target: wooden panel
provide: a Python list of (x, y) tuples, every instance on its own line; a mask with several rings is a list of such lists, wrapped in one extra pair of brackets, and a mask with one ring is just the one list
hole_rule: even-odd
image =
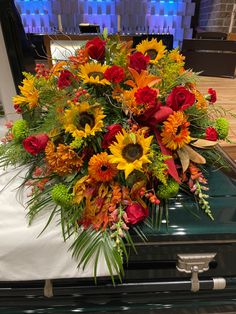
[[(213, 77), (200, 77), (198, 85), (199, 90), (204, 94), (208, 93), (207, 92), (208, 88), (213, 87), (217, 92), (217, 104), (221, 105), (225, 110), (229, 110), (236, 115), (236, 79), (223, 78)], [(228, 144), (224, 142), (221, 143), (222, 148), (236, 161), (236, 118), (228, 114), (227, 117), (230, 123), (230, 130), (229, 137), (233, 144)]]

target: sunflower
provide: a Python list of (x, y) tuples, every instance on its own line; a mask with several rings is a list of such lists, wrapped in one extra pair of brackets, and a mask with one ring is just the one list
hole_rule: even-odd
[(92, 157), (89, 162), (88, 171), (89, 175), (95, 180), (104, 182), (111, 181), (116, 174), (117, 172), (116, 168), (109, 160), (108, 155), (105, 151), (101, 153), (93, 156)]
[(91, 84), (109, 85), (111, 84), (108, 80), (104, 78), (104, 74), (106, 70), (109, 67), (106, 65), (102, 65), (99, 63), (86, 63), (85, 65), (81, 65), (80, 68), (80, 73), (79, 75), (84, 83)]
[(51, 170), (61, 176), (63, 176), (71, 173), (75, 170), (78, 171), (82, 165), (83, 163), (82, 159), (78, 156), (76, 152), (69, 146), (63, 145), (65, 144), (59, 144), (57, 148), (51, 141), (49, 141), (45, 149), (46, 159), (47, 162), (50, 167)]
[(13, 97), (13, 101), (14, 105), (22, 105), (27, 104), (29, 107), (31, 109), (37, 106), (38, 104), (39, 95), (39, 91), (35, 88), (34, 84), (35, 80), (33, 76), (31, 75), (27, 75), (27, 76), (23, 81), (23, 86), (19, 86), (19, 87), (21, 94), (22, 95), (15, 95), (17, 96)]
[(190, 133), (188, 129), (188, 127), (190, 124), (182, 111), (176, 111), (178, 112), (173, 112), (163, 124), (164, 126), (161, 135), (163, 144), (168, 148), (172, 150), (174, 150), (178, 149), (182, 147), (186, 144), (190, 142), (191, 138), (190, 137)]
[(83, 102), (75, 106), (72, 102), (70, 105), (70, 109), (65, 110), (65, 113), (63, 119), (64, 124), (64, 128), (67, 133), (71, 133), (73, 137), (85, 138), (90, 135), (94, 136), (96, 132), (102, 131), (103, 125), (103, 119), (105, 116), (99, 104), (97, 103), (91, 106), (87, 102)]
[(149, 42), (148, 40), (144, 40), (139, 44), (136, 46), (136, 50), (144, 54), (144, 55), (148, 55), (150, 58), (150, 63), (155, 64), (163, 57), (166, 52), (165, 47), (162, 42), (162, 40), (158, 42), (157, 41), (157, 40), (153, 38)]
[(108, 156), (111, 163), (117, 164), (117, 169), (125, 171), (125, 178), (127, 178), (132, 171), (136, 169), (137, 170), (143, 171), (143, 165), (152, 162), (148, 158), (149, 153), (150, 149), (150, 145), (153, 138), (153, 136), (145, 137), (144, 130), (140, 130), (136, 133), (129, 133), (124, 130), (116, 135), (116, 142), (109, 146), (112, 155)]

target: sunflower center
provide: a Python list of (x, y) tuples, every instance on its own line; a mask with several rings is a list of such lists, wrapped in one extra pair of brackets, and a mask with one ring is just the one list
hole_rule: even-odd
[(125, 146), (122, 151), (122, 157), (129, 162), (132, 162), (142, 157), (143, 153), (143, 149), (141, 145), (139, 144), (132, 144), (132, 143)]
[(150, 49), (146, 51), (146, 54), (151, 58), (149, 59), (154, 60), (156, 57), (158, 53), (155, 49)]
[(95, 77), (99, 77), (99, 80), (102, 80), (104, 78), (104, 74), (101, 72), (90, 72), (88, 75), (89, 78), (92, 77), (95, 79), (97, 78)]
[(102, 170), (100, 171), (104, 171), (104, 172), (108, 170), (108, 167), (106, 165), (102, 165), (100, 169)]
[(84, 129), (87, 123), (91, 128), (95, 126), (95, 120), (93, 115), (86, 112), (83, 112), (81, 113), (80, 114), (76, 116), (76, 124), (79, 130), (80, 129)]
[(182, 129), (182, 125), (181, 125), (179, 126), (178, 126), (176, 131), (176, 135), (179, 135)]

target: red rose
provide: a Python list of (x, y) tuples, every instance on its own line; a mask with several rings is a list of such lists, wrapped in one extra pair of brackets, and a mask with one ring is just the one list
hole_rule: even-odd
[(102, 145), (101, 145), (103, 149), (107, 149), (115, 139), (116, 134), (120, 132), (121, 132), (122, 128), (119, 124), (114, 124), (107, 127), (108, 132), (104, 135), (102, 143)]
[(67, 70), (63, 70), (62, 72), (61, 70), (60, 76), (58, 80), (58, 84), (57, 82), (58, 88), (63, 89), (61, 88), (67, 87), (71, 85), (72, 79), (74, 77), (72, 73), (71, 72)]
[(135, 94), (135, 99), (138, 105), (139, 104), (149, 104), (150, 106), (154, 106), (157, 100), (157, 91), (147, 86), (143, 88), (139, 88)]
[(115, 65), (113, 65), (105, 71), (104, 76), (107, 80), (113, 83), (119, 83), (124, 80), (125, 76), (125, 73), (122, 67)]
[(24, 139), (23, 142), (24, 149), (28, 152), (33, 155), (36, 155), (43, 151), (45, 148), (49, 139), (47, 135), (48, 134), (37, 134), (39, 135), (31, 136), (30, 136)]
[(215, 103), (217, 99), (216, 92), (214, 89), (210, 88), (208, 90), (209, 97), (209, 101), (212, 103)]
[(174, 88), (169, 96), (167, 97), (166, 104), (175, 111), (182, 110), (184, 110), (193, 105), (195, 101), (195, 95), (188, 90), (184, 87), (180, 86)]
[(218, 134), (215, 128), (213, 127), (207, 127), (205, 131), (205, 138), (206, 140), (215, 141), (218, 139)]
[(105, 46), (106, 42), (102, 40), (98, 37), (96, 37), (87, 42), (85, 47), (87, 52), (88, 52), (89, 57), (98, 61), (102, 61), (104, 59), (105, 55)]
[(141, 70), (146, 70), (149, 62), (150, 61), (150, 57), (148, 56), (146, 56), (140, 52), (136, 52), (129, 56), (129, 67), (134, 69), (139, 73), (141, 73)]
[(146, 208), (142, 207), (139, 203), (132, 203), (132, 204), (127, 206), (125, 210), (128, 218), (129, 223), (131, 224), (135, 224), (139, 222), (144, 220), (147, 216), (148, 218), (148, 208)]

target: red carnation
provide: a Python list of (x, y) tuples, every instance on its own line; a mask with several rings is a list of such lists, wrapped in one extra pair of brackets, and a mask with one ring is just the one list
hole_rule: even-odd
[(67, 70), (63, 70), (62, 72), (61, 70), (60, 76), (58, 80), (58, 84), (57, 82), (58, 88), (60, 88), (61, 89), (67, 87), (71, 85), (72, 79), (74, 76), (71, 72)]
[(45, 148), (49, 139), (47, 135), (48, 134), (40, 134), (33, 136), (33, 135), (28, 137), (23, 140), (23, 146), (26, 151), (33, 155), (36, 155), (43, 151)]
[(112, 143), (115, 139), (115, 137), (117, 134), (117, 133), (121, 132), (122, 128), (119, 124), (114, 124), (107, 127), (108, 132), (105, 134), (101, 145), (103, 149), (107, 149)]
[(102, 61), (104, 59), (105, 55), (105, 46), (106, 42), (102, 40), (98, 37), (96, 37), (87, 42), (85, 47), (87, 52), (88, 52), (89, 57), (93, 59), (98, 61)]
[(215, 103), (217, 99), (216, 92), (214, 89), (210, 88), (208, 90), (209, 97), (209, 101), (212, 103)]
[(175, 111), (182, 110), (182, 111), (193, 105), (195, 101), (195, 95), (188, 90), (184, 87), (180, 86), (178, 86), (174, 88), (171, 93), (167, 98), (166, 102), (167, 106), (168, 106)]
[(135, 99), (137, 104), (147, 104), (151, 106), (154, 106), (157, 100), (157, 91), (147, 86), (143, 88), (139, 88), (135, 94)]
[(132, 204), (127, 206), (125, 210), (128, 218), (128, 222), (131, 224), (135, 224), (139, 222), (144, 220), (147, 216), (148, 218), (148, 208), (146, 208), (142, 207), (139, 203), (132, 203)]
[(213, 127), (207, 127), (205, 131), (205, 139), (208, 140), (213, 141), (217, 141), (218, 137), (218, 134), (215, 128)]
[(124, 80), (125, 76), (125, 73), (122, 67), (115, 65), (113, 65), (105, 71), (104, 76), (107, 80), (113, 83), (119, 83)]
[(150, 61), (150, 57), (148, 56), (146, 56), (140, 52), (136, 52), (129, 56), (129, 67), (134, 69), (139, 73), (141, 73), (141, 70), (146, 70), (149, 62)]

